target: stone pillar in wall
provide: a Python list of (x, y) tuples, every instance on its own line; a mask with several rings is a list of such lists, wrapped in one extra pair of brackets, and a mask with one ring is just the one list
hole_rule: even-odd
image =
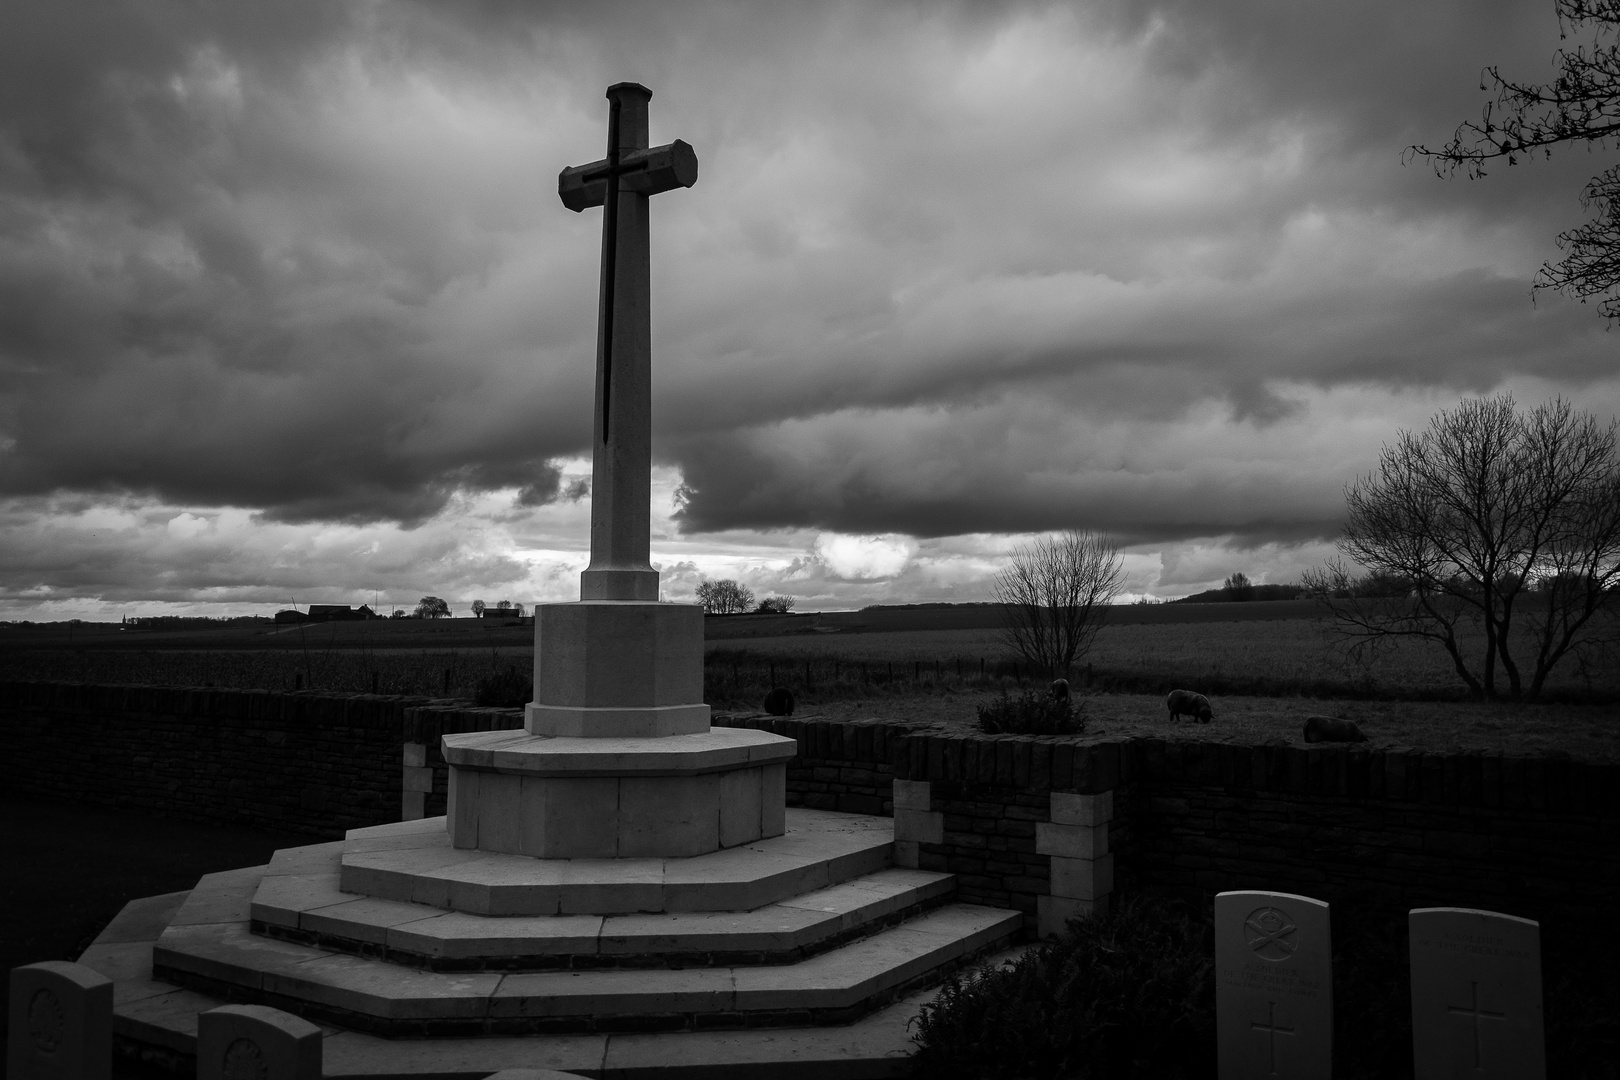
[(1052, 792), (1050, 798), (1050, 822), (1036, 824), (1036, 853), (1050, 856), (1050, 894), (1038, 898), (1038, 930), (1042, 937), (1061, 933), (1070, 919), (1106, 914), (1113, 885), (1113, 855), (1108, 849), (1108, 824), (1113, 820), (1113, 791), (1092, 795)]

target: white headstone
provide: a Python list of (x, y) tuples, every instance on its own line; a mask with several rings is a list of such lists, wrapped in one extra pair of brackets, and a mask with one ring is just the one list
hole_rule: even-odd
[(1546, 1076), (1538, 922), (1489, 911), (1455, 908), (1412, 909), (1409, 916), (1414, 1065), (1415, 1080), (1496, 1080), (1542, 1080)]
[(1245, 1080), (1276, 1077), (1285, 1080), (1327, 1080), (1331, 1077), (1333, 1024), (1329, 906), (1323, 902), (1299, 895), (1262, 891), (1232, 891), (1215, 897), (1215, 933), (1218, 1058), (1220, 1080)]
[(245, 1076), (259, 1080), (322, 1080), (322, 1029), (303, 1019), (270, 1007), (254, 1005), (225, 1005), (198, 1014), (197, 1080), (236, 1080)]
[(7, 1080), (107, 1080), (111, 1074), (111, 1028), (113, 1005), (113, 981), (83, 964), (60, 961), (47, 961), (13, 968), (9, 980), (8, 1039), (6, 1066)]

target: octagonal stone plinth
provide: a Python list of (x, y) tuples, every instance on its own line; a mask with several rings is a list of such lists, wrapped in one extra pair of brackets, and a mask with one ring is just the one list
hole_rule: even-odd
[(710, 709), (702, 700), (703, 656), (703, 614), (698, 606), (640, 601), (585, 600), (575, 603), (539, 605), (536, 609), (534, 676), (535, 697), (525, 710), (525, 727), (531, 734), (564, 737), (650, 737), (704, 733), (709, 729)]
[(655, 738), (547, 738), (509, 730), (443, 736), (443, 752), (450, 769), (447, 827), (454, 847), (546, 858), (632, 858), (693, 856), (782, 834), (785, 828), (785, 766), (797, 750), (794, 740), (750, 729), (713, 728), (701, 734)]

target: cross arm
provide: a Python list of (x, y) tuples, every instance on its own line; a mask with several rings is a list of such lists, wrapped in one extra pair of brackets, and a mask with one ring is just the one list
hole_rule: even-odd
[(621, 190), (647, 195), (694, 185), (697, 178), (697, 159), (693, 148), (680, 139), (666, 145), (625, 153), (615, 168), (606, 158), (586, 165), (566, 168), (561, 171), (558, 182), (559, 195), (566, 208), (578, 212), (605, 202), (608, 175), (617, 173)]

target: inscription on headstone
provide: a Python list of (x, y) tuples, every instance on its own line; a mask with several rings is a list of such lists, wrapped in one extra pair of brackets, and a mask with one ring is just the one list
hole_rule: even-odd
[(111, 1027), (113, 1003), (113, 981), (81, 964), (51, 960), (12, 969), (9, 980), (8, 1037), (6, 1075), (10, 1080), (106, 1080), (111, 1074)]
[(1272, 1078), (1327, 1080), (1332, 1074), (1332, 995), (1329, 905), (1309, 897), (1264, 891), (1231, 891), (1215, 896), (1218, 1061), (1221, 1080)]
[(1412, 909), (1409, 917), (1414, 1066), (1416, 1080), (1490, 1079), (1545, 1080), (1545, 1061), (1538, 922), (1489, 911), (1457, 908)]
[(197, 1061), (197, 1080), (321, 1080), (323, 1065), (321, 1028), (281, 1010), (259, 1005), (226, 1005), (198, 1014)]

